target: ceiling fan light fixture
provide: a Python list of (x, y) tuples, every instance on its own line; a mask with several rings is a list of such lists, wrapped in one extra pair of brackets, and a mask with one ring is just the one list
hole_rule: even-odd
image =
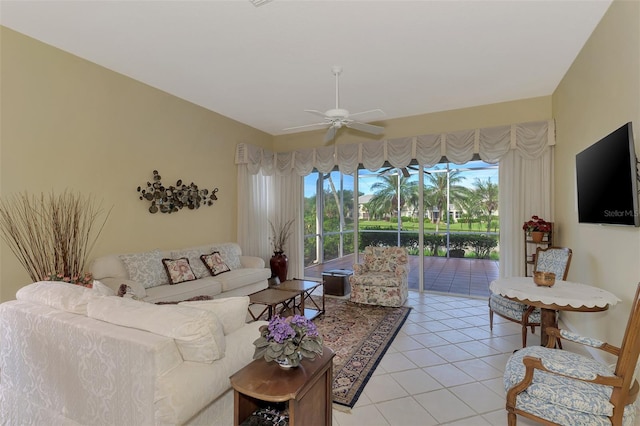
[(349, 116), (349, 112), (345, 109), (337, 108), (333, 109), (331, 109), (325, 112), (325, 116), (331, 118), (345, 118), (345, 119)]
[(256, 7), (258, 7), (268, 3), (272, 1), (273, 0), (250, 0), (251, 3)]

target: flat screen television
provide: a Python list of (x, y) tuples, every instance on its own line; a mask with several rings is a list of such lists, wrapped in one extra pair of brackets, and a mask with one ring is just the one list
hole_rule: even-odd
[(611, 133), (576, 155), (577, 190), (579, 223), (584, 223), (633, 226), (640, 227), (640, 214), (638, 200), (638, 172), (632, 127), (633, 123), (629, 122)]

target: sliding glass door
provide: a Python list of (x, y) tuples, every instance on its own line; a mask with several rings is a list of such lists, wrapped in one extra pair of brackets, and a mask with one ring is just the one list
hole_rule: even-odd
[[(411, 257), (410, 289), (423, 289), (424, 272), (429, 266), (426, 262), (435, 257), (445, 258), (457, 257), (498, 259), (499, 250), (497, 244), (499, 232), (498, 207), (498, 166), (474, 160), (462, 166), (449, 163), (442, 163), (426, 170), (412, 164), (405, 168), (395, 168), (388, 165), (374, 172), (363, 169), (357, 171), (357, 181), (336, 171), (329, 174), (313, 173), (305, 178), (305, 268), (314, 267), (318, 278), (317, 271), (343, 268), (350, 269), (357, 258), (353, 253), (361, 253), (367, 245), (402, 246), (407, 248)], [(357, 239), (357, 250), (353, 245)]]
[(337, 171), (326, 174), (315, 172), (306, 176), (304, 182), (304, 227), (305, 267), (323, 264), (329, 261), (354, 254), (354, 177), (349, 175), (344, 175)]

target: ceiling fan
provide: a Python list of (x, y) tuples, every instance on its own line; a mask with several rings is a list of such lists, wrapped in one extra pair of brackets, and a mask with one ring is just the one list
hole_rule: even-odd
[(342, 71), (342, 67), (338, 66), (333, 66), (332, 71), (335, 76), (336, 96), (336, 103), (334, 109), (330, 109), (324, 112), (317, 110), (303, 110), (307, 112), (323, 117), (324, 121), (322, 122), (286, 128), (282, 130), (290, 130), (321, 126), (329, 126), (328, 130), (323, 140), (326, 144), (334, 139), (338, 130), (343, 127), (351, 128), (357, 130), (376, 135), (380, 134), (384, 131), (384, 127), (365, 123), (365, 122), (353, 120), (351, 117), (376, 113), (382, 115), (386, 114), (380, 109), (375, 109), (351, 114), (345, 109), (340, 108), (339, 103), (339, 77)]
[[(408, 166), (400, 168), (400, 170), (402, 174), (405, 178), (409, 178), (411, 175), (409, 169), (414, 171), (418, 171), (419, 169), (420, 168), (415, 165), (408, 165)], [(392, 170), (396, 168), (392, 166), (389, 166), (379, 171), (380, 175), (386, 174)], [(430, 175), (431, 173), (425, 170), (423, 170), (424, 173)]]

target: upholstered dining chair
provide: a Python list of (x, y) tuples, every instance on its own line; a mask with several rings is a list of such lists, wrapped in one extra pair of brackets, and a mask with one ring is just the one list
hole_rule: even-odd
[[(546, 347), (532, 346), (516, 351), (508, 360), (505, 368), (504, 379), (509, 426), (515, 426), (518, 415), (549, 425), (598, 425), (628, 426), (636, 425), (636, 401), (640, 387), (634, 374), (640, 351), (640, 282), (637, 287), (626, 329), (620, 347), (595, 339), (583, 337), (571, 332), (550, 327), (546, 330), (550, 337)], [(599, 349), (617, 356), (616, 366), (607, 366), (590, 357), (559, 349), (552, 349), (556, 338)]]
[[(493, 330), (493, 319), (494, 313), (508, 320), (521, 324), (522, 330), (522, 347), (526, 347), (527, 337), (527, 327), (531, 327), (531, 332), (535, 334), (535, 327), (540, 326), (541, 314), (540, 309), (518, 302), (509, 299), (498, 294), (491, 294), (489, 300), (489, 311), (490, 329)], [(570, 265), (572, 254), (572, 249), (561, 247), (552, 247), (544, 248), (538, 247), (536, 251), (534, 268), (534, 272), (539, 271), (555, 273), (557, 279), (566, 280)]]
[(364, 251), (364, 262), (353, 265), (354, 273), (349, 277), (351, 288), (350, 301), (357, 303), (397, 307), (404, 305), (408, 297), (408, 275), (409, 271), (408, 252), (405, 247), (389, 247), (367, 246)]

